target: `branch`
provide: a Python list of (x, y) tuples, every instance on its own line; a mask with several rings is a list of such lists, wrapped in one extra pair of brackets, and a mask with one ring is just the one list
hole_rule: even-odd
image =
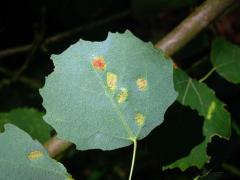
[[(171, 55), (181, 48), (197, 35), (200, 31), (204, 28), (215, 18), (219, 15), (229, 6), (235, 1), (233, 0), (208, 0), (204, 3), (198, 8), (178, 26), (164, 38), (157, 43), (155, 47), (162, 49), (167, 55)], [(71, 143), (61, 140), (57, 140), (55, 137), (49, 141), (45, 146), (48, 150), (50, 154), (50, 156), (54, 157), (62, 152), (66, 149), (71, 146)]]
[(175, 53), (183, 47), (191, 40), (200, 32), (206, 27), (217, 17), (222, 14), (222, 12), (234, 2), (234, 0), (207, 0), (200, 6), (191, 14), (176, 27), (155, 45), (156, 47), (161, 49), (169, 56), (173, 55)]
[[(35, 79), (22, 75), (20, 75), (18, 80), (23, 83), (29, 86), (34, 89), (38, 89), (43, 86), (42, 85), (42, 84)], [(14, 71), (12, 71), (8, 69), (1, 67), (0, 68), (0, 74), (2, 74), (6, 76), (10, 76), (11, 78), (12, 74), (14, 74)], [(4, 86), (9, 85), (11, 84), (11, 80), (5, 80), (2, 82), (0, 82), (0, 88), (2, 88)], [(4, 84), (1, 84), (2, 83)]]
[(26, 59), (22, 66), (15, 72), (11, 80), (13, 82), (17, 81), (17, 80), (23, 73), (28, 67), (30, 63), (33, 59), (34, 58), (36, 53), (41, 46), (42, 42), (43, 43), (46, 31), (46, 22), (45, 24), (46, 18), (46, 10), (43, 6), (41, 10), (42, 12), (40, 27), (38, 30), (36, 27), (35, 32), (35, 38), (33, 42), (31, 50), (30, 50)]
[(222, 166), (223, 169), (228, 172), (236, 176), (236, 177), (240, 177), (240, 169), (239, 169), (235, 166), (227, 163), (223, 163)]
[[(78, 27), (77, 28), (66, 31), (63, 32), (47, 38), (44, 42), (44, 46), (48, 46), (49, 45), (63, 40), (79, 33), (83, 31), (86, 31), (94, 28), (98, 26), (103, 25), (108, 23), (125, 17), (130, 14), (130, 10), (127, 10), (111, 16), (104, 19), (103, 19)], [(23, 53), (28, 52), (33, 46), (33, 44), (29, 44), (21, 46), (18, 47), (10, 48), (0, 51), (0, 59), (2, 59), (9, 56)]]
[(44, 147), (48, 150), (49, 154), (51, 157), (55, 157), (62, 153), (63, 152), (67, 149), (72, 146), (72, 143), (62, 140), (56, 138), (56, 136), (55, 136), (52, 138), (44, 144)]

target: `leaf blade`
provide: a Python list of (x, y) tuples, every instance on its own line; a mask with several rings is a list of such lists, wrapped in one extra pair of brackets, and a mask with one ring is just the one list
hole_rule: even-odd
[(42, 143), (50, 139), (51, 135), (51, 131), (53, 131), (52, 127), (51, 127), (42, 119), (43, 115), (43, 113), (36, 110), (37, 109), (31, 108), (17, 108), (8, 112), (4, 112), (0, 113), (0, 132), (2, 132), (3, 128), (6, 123), (10, 123), (15, 125), (31, 135), (34, 139), (38, 139)]
[[(47, 77), (45, 87), (39, 91), (43, 98), (43, 105), (47, 111), (44, 119), (54, 127), (58, 133), (59, 138), (70, 140), (76, 144), (77, 148), (82, 150), (98, 148), (105, 150), (110, 150), (130, 145), (134, 139), (141, 139), (148, 135), (150, 131), (163, 121), (163, 116), (167, 108), (176, 99), (176, 92), (174, 91), (172, 77), (172, 63), (158, 50), (154, 49), (153, 45), (148, 43), (144, 43), (127, 31), (123, 34), (109, 34), (108, 38), (102, 42), (95, 42), (81, 41), (70, 47), (60, 55), (56, 55), (52, 56), (55, 67), (54, 71), (51, 75)], [(119, 100), (123, 91), (127, 98)], [(160, 103), (156, 99), (161, 100)]]
[(213, 43), (212, 45), (211, 58), (211, 62), (216, 70), (217, 73), (227, 80), (231, 82), (236, 84), (240, 83), (240, 75), (239, 71), (240, 65), (240, 47), (229, 42), (221, 38), (217, 38)]
[(30, 136), (26, 134), (26, 133), (15, 126), (10, 124), (6, 124), (4, 133), (0, 133), (0, 144), (1, 148), (0, 155), (0, 179), (68, 179), (69, 175), (63, 165), (62, 165), (49, 157), (46, 151), (38, 141), (33, 141)]
[[(204, 164), (209, 162), (210, 158), (207, 153), (207, 146), (211, 141), (213, 136), (219, 136), (220, 138), (224, 138), (228, 140), (231, 134), (230, 116), (228, 112), (224, 108), (224, 104), (219, 100), (215, 96), (213, 91), (204, 84), (192, 79), (185, 73), (181, 70), (174, 70), (174, 79), (175, 87), (179, 95), (177, 99), (180, 103), (186, 106), (190, 106), (193, 110), (197, 110), (200, 116), (204, 117), (203, 132), (204, 137), (205, 135), (205, 140), (201, 143), (193, 148), (188, 156), (182, 158), (168, 165), (163, 167), (164, 171), (166, 169), (180, 168), (183, 172), (190, 167), (195, 166), (200, 169), (204, 166)], [(189, 86), (189, 88), (185, 87)]]

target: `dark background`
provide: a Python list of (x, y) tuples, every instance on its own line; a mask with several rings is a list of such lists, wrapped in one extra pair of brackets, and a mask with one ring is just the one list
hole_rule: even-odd
[[(128, 29), (141, 39), (155, 43), (193, 11), (203, 1), (199, 0), (107, 0), (90, 0), (86, 1), (76, 0), (24, 0), (20, 1), (14, 0), (2, 0), (0, 4), (0, 111), (4, 112), (17, 107), (34, 107), (40, 110), (45, 111), (41, 105), (42, 100), (38, 92), (39, 88), (43, 86), (45, 76), (52, 72), (53, 68), (49, 55), (59, 53), (80, 39), (95, 41), (105, 40), (108, 32), (123, 32)], [(165, 122), (151, 133), (145, 140), (141, 141), (138, 150), (134, 173), (134, 179), (191, 179), (195, 176), (209, 172), (224, 179), (232, 179), (238, 177), (221, 166), (225, 162), (240, 168), (240, 139), (233, 129), (232, 137), (229, 142), (217, 138), (208, 146), (208, 152), (212, 157), (211, 163), (201, 170), (191, 168), (185, 172), (174, 170), (161, 171), (161, 166), (174, 161), (188, 154), (192, 148), (204, 139), (201, 135), (203, 119), (198, 116), (196, 112), (175, 102), (166, 113)], [(212, 68), (209, 62), (209, 53), (212, 40), (219, 35), (236, 44), (240, 44), (240, 9), (239, 5), (235, 5), (231, 8), (185, 47), (173, 56), (174, 61), (194, 78), (199, 79)], [(127, 179), (132, 153), (132, 146), (109, 152), (104, 152), (99, 150), (89, 151), (77, 151), (73, 148), (67, 151), (64, 157), (59, 158), (75, 179)], [(208, 86), (214, 89), (218, 97), (225, 102), (234, 122), (239, 126), (240, 120), (239, 108), (240, 104), (240, 86), (229, 83), (214, 73), (207, 81)], [(3, 56), (8, 48), (11, 52)], [(28, 51), (20, 51), (27, 47)]]

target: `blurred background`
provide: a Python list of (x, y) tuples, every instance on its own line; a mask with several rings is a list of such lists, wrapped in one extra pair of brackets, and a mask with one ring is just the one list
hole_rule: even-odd
[[(72, 44), (81, 39), (93, 41), (100, 41), (105, 39), (109, 31), (114, 32), (123, 32), (127, 29), (144, 41), (150, 41), (154, 43), (158, 41), (192, 12), (203, 0), (123, 0), (119, 1), (111, 0), (90, 0), (86, 1), (78, 0), (31, 0), (2, 0), (0, 4), (0, 112), (6, 112), (19, 107), (32, 107), (40, 111), (45, 111), (41, 105), (42, 100), (38, 91), (44, 84), (45, 77), (53, 71), (53, 65), (50, 59), (50, 54), (59, 54)], [(202, 130), (203, 119), (194, 111), (175, 102), (167, 111), (164, 123), (153, 131), (146, 139), (141, 141), (138, 149), (134, 175), (134, 179), (190, 179), (210, 171), (216, 179), (234, 179), (240, 176), (224, 168), (223, 164), (233, 165), (238, 173), (240, 168), (240, 143), (239, 134), (240, 116), (239, 112), (240, 102), (240, 86), (231, 84), (215, 73), (206, 81), (207, 85), (215, 90), (218, 97), (226, 104), (236, 125), (233, 131), (231, 140), (227, 142), (216, 137), (208, 148), (208, 153), (213, 159), (203, 169), (191, 168), (184, 172), (177, 169), (173, 170), (161, 171), (161, 166), (167, 164), (187, 155), (193, 147), (203, 141)], [(240, 44), (240, 5), (236, 4), (214, 22), (187, 45), (172, 57), (176, 63), (192, 77), (198, 79), (208, 72), (211, 67), (209, 60), (210, 49), (212, 40), (217, 36), (221, 36), (236, 44)], [(86, 151), (76, 151), (74, 147), (66, 152), (64, 156), (57, 158), (63, 163), (74, 178), (91, 180), (104, 179), (127, 179), (131, 161), (132, 147), (129, 147), (108, 152), (98, 150)]]

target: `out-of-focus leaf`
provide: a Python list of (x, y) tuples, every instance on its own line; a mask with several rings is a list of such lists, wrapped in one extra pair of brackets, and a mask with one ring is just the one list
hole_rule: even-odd
[(240, 83), (240, 47), (229, 42), (221, 38), (217, 38), (213, 43), (212, 46), (211, 57), (211, 61), (217, 73), (218, 73), (227, 80), (233, 83)]
[(46, 110), (45, 120), (55, 128), (60, 138), (71, 141), (77, 145), (77, 148), (83, 150), (96, 148), (106, 150), (110, 150), (130, 145), (134, 141), (142, 139), (146, 136), (157, 126), (163, 122), (165, 112), (170, 105), (176, 98), (177, 94), (173, 87), (173, 78), (172, 65), (171, 61), (166, 58), (162, 52), (154, 48), (151, 43), (144, 43), (127, 30), (124, 34), (115, 33), (115, 34), (110, 33), (105, 41), (101, 42), (91, 42), (81, 40), (69, 48), (61, 54), (52, 56), (54, 62), (55, 68), (53, 73), (47, 77), (45, 87), (39, 91), (43, 98), (43, 105)]
[(31, 135), (33, 139), (37, 139), (41, 142), (45, 142), (46, 141), (51, 137), (50, 134), (53, 129), (42, 119), (43, 113), (36, 110), (32, 108), (18, 108), (12, 110), (8, 112), (0, 113), (0, 132), (4, 131), (3, 130), (4, 124), (9, 123), (13, 124), (17, 126)]
[(233, 121), (232, 122), (232, 127), (234, 131), (235, 131), (238, 136), (240, 136), (240, 126), (237, 122)]
[(18, 179), (25, 180), (39, 179), (54, 180), (65, 180), (70, 179), (70, 177), (63, 165), (54, 160), (49, 157), (47, 152), (42, 146), (39, 142), (35, 141), (26, 133), (15, 126), (10, 124), (5, 124), (5, 132), (0, 134), (0, 145), (1, 149), (0, 154), (0, 179), (5, 180), (9, 179), (10, 180)]
[(175, 87), (178, 93), (179, 93), (178, 100), (181, 104), (188, 106), (195, 110), (197, 110), (200, 116), (204, 117), (203, 132), (204, 137), (205, 135), (205, 140), (200, 144), (193, 148), (189, 155), (180, 159), (175, 162), (164, 167), (163, 169), (172, 169), (177, 167), (184, 171), (185, 170), (190, 167), (195, 166), (200, 169), (204, 166), (204, 164), (209, 162), (210, 158), (207, 154), (207, 145), (211, 140), (213, 136), (218, 136), (222, 138), (229, 139), (231, 133), (230, 116), (228, 112), (224, 108), (224, 104), (214, 95), (214, 91), (209, 88), (204, 84), (190, 78), (183, 71), (179, 70), (174, 70), (174, 79)]

